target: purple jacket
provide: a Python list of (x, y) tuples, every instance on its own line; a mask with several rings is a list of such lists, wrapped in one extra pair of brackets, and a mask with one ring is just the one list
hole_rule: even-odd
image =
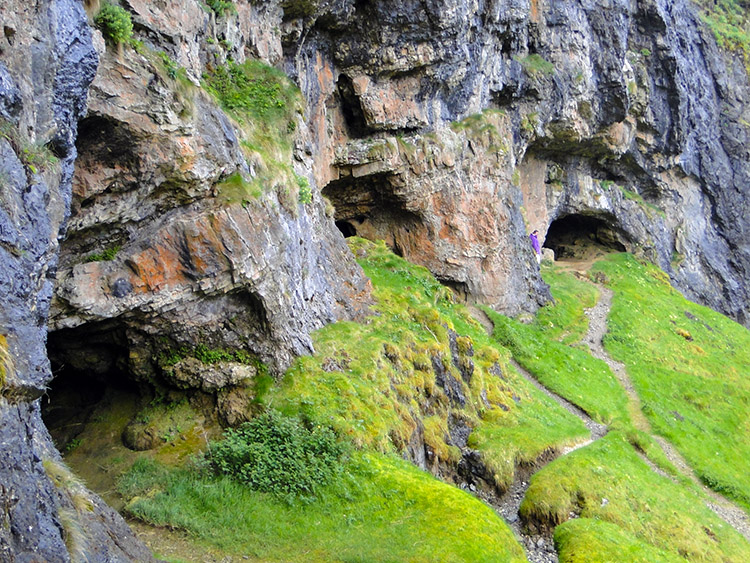
[(541, 249), (540, 244), (536, 235), (532, 233), (529, 236), (533, 248), (536, 253), (539, 254), (541, 253)]

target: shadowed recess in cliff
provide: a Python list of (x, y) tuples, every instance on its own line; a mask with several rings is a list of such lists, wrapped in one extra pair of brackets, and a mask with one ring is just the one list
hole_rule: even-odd
[(341, 74), (336, 82), (337, 90), (337, 97), (341, 104), (341, 108), (350, 137), (355, 138), (365, 137), (372, 132), (367, 125), (364, 113), (359, 99), (356, 93), (352, 79), (345, 74)]
[(397, 187), (392, 184), (395, 180), (387, 174), (376, 174), (371, 176), (361, 177), (347, 176), (329, 183), (323, 190), (323, 195), (329, 199), (335, 208), (335, 224), (344, 237), (359, 236), (373, 241), (381, 239), (399, 256), (408, 256), (410, 252), (418, 247), (419, 233), (425, 229), (420, 217), (406, 208), (405, 204), (396, 193)]
[(57, 331), (50, 334), (47, 347), (54, 377), (42, 402), (42, 416), (58, 449), (63, 452), (71, 451), (81, 441), (78, 437), (89, 421), (97, 405), (104, 400), (105, 395), (125, 393), (137, 397), (139, 393), (136, 383), (128, 373), (128, 348), (124, 328), (102, 324), (95, 330), (72, 329)]
[(617, 224), (614, 218), (604, 214), (594, 215), (572, 214), (559, 218), (552, 222), (545, 237), (544, 246), (553, 250), (557, 259), (568, 259), (583, 258), (592, 247), (597, 247), (616, 252), (623, 252), (627, 250), (624, 243), (628, 242), (626, 237)]

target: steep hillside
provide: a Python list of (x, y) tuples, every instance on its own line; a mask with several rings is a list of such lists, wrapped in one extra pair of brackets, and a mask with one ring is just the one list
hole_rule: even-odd
[[(626, 548), (631, 561), (741, 561), (750, 556), (750, 517), (691, 481), (690, 469), (674, 467), (671, 449), (661, 450), (659, 435), (674, 442), (704, 482), (744, 503), (744, 456), (724, 456), (711, 473), (691, 452), (735, 450), (748, 438), (743, 427), (710, 436), (711, 450), (663, 431), (652, 414), (657, 410), (633, 373), (643, 412), (628, 402), (628, 394), (605, 362), (594, 358), (583, 343), (591, 332), (588, 320), (598, 299), (597, 285), (551, 266), (544, 271), (558, 303), (543, 308), (529, 325), (487, 311), (495, 323), (494, 338), (425, 271), (392, 254), (383, 246), (351, 238), (350, 246), (373, 283), (374, 314), (362, 323), (340, 322), (315, 332), (316, 355), (299, 358), (282, 379), (259, 393), (257, 409), (279, 413), (254, 428), (208, 444), (197, 401), (164, 404), (173, 417), (156, 448), (138, 455), (121, 446), (101, 449), (107, 435), (120, 433), (128, 418), (110, 419), (111, 403), (99, 404), (66, 459), (85, 473), (93, 460), (110, 475), (99, 485), (110, 489), (117, 473), (126, 512), (147, 522), (188, 532), (197, 546), (174, 554), (189, 559), (193, 549), (209, 549), (214, 557), (236, 554), (264, 561), (322, 561), (351, 559), (427, 561), (523, 561), (523, 552), (505, 522), (512, 524), (530, 561), (615, 561)], [(615, 291), (608, 343), (618, 335), (618, 302), (628, 298), (628, 282), (638, 286), (642, 306), (664, 314), (663, 330), (676, 332), (673, 322), (687, 309), (722, 336), (717, 346), (695, 331), (707, 357), (726, 348), (741, 350), (749, 331), (724, 317), (685, 300), (664, 282), (664, 274), (623, 254), (595, 265), (596, 272), (608, 271), (602, 291)], [(742, 413), (750, 396), (742, 386), (735, 386), (723, 409), (687, 414), (695, 395), (664, 394), (674, 412), (705, 428), (721, 426), (730, 411)], [(298, 448), (308, 431), (319, 448), (327, 447), (319, 429), (330, 428), (346, 448), (336, 454), (335, 472), (327, 474)], [(655, 364), (689, 362), (695, 348), (677, 333), (683, 352), (648, 353), (648, 343), (636, 341), (627, 357), (640, 358), (653, 374)], [(395, 453), (484, 500), (498, 512), (398, 461)], [(725, 373), (712, 378), (729, 386), (732, 372), (747, 369), (745, 358), (735, 357), (724, 362)], [(158, 429), (157, 406), (145, 406), (135, 417)], [(294, 452), (266, 457), (258, 451), (279, 439), (271, 451)], [(186, 463), (188, 452), (205, 451), (205, 461)], [(291, 434), (282, 425), (297, 420), (298, 430)], [(301, 459), (315, 469), (308, 482)], [(169, 538), (152, 540), (157, 548), (169, 545)], [(653, 423), (641, 428), (644, 412)], [(103, 472), (87, 470), (93, 481)], [(536, 379), (553, 392), (534, 386)], [(514, 367), (513, 358), (528, 368)]]
[[(482, 514), (476, 533), (509, 538), (507, 527), (482, 505), (388, 457), (400, 453), (420, 468), (484, 496), (519, 533), (518, 512), (530, 467), (590, 438), (597, 442), (557, 464), (580, 476), (591, 459), (613, 455), (634, 469), (632, 443), (667, 467), (651, 431), (674, 443), (668, 454), (690, 464), (703, 481), (748, 508), (747, 473), (725, 437), (743, 424), (744, 329), (662, 293), (668, 281), (684, 295), (747, 325), (750, 298), (746, 189), (750, 185), (747, 22), (743, 3), (660, 0), (567, 3), (518, 0), (371, 0), (116, 0), (40, 0), (32, 4), (9, 0), (0, 7), (0, 373), (0, 481), (4, 510), (0, 554), (17, 559), (148, 560), (122, 520), (64, 468), (56, 444), (103, 494), (112, 482), (85, 460), (99, 451), (118, 475), (143, 450), (172, 465), (220, 434), (272, 407), (311, 431), (316, 421), (349, 446), (352, 472), (366, 480), (376, 499), (414, 479), (422, 493), (403, 501), (421, 506), (445, 494), (463, 513)], [(606, 550), (621, 546), (701, 557), (735, 558), (745, 548), (713, 522), (705, 525), (714, 547), (666, 541), (666, 528), (639, 527), (645, 508), (619, 520), (592, 509), (588, 488), (548, 508), (530, 493), (521, 510), (528, 557), (553, 558), (551, 527), (571, 513), (586, 516), (557, 529), (560, 556), (575, 558), (585, 537)], [(654, 277), (630, 258), (603, 262), (595, 275), (612, 290), (583, 285), (562, 274), (540, 273), (526, 234), (534, 228), (559, 257), (574, 256), (585, 246), (628, 252), (666, 272), (644, 306), (636, 285)], [(660, 491), (645, 469), (642, 481), (612, 503), (622, 515), (641, 491)], [(191, 473), (156, 468), (145, 479), (161, 492)], [(435, 514), (404, 531), (403, 550), (438, 521)], [(330, 516), (350, 492), (331, 487), (328, 503), (314, 505)], [(486, 553), (513, 559), (521, 548), (504, 538)], [(690, 513), (683, 536), (700, 537), (701, 512)], [(556, 473), (540, 473), (531, 492), (555, 488)], [(494, 324), (494, 337), (457, 302), (481, 306), (480, 321)], [(435, 534), (420, 556), (444, 547), (451, 534)], [(611, 333), (600, 342), (612, 292)], [(525, 318), (542, 310), (528, 326), (500, 314)], [(363, 470), (370, 460), (384, 475)]]

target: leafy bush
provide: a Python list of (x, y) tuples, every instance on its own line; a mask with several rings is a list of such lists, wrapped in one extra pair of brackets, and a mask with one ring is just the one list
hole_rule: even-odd
[(339, 475), (343, 464), (342, 460), (345, 449), (330, 428), (318, 425), (306, 425), (296, 418), (284, 417), (275, 411), (270, 411), (235, 429), (228, 429), (223, 440), (211, 447), (206, 459), (217, 474), (227, 475), (259, 491), (294, 497), (314, 497), (319, 489)]
[(207, 5), (217, 16), (221, 16), (228, 12), (236, 12), (236, 8), (232, 0), (206, 0)]
[(107, 2), (102, 5), (101, 9), (95, 18), (95, 24), (99, 27), (106, 38), (117, 44), (129, 42), (132, 36), (133, 27), (130, 14), (123, 8)]

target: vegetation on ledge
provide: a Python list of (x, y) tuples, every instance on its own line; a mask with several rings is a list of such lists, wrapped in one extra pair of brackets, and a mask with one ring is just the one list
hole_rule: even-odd
[(260, 61), (250, 59), (241, 65), (230, 60), (225, 66), (209, 66), (203, 77), (204, 88), (216, 98), (223, 109), (237, 121), (246, 137), (241, 143), (253, 174), (252, 178), (244, 179), (238, 170), (219, 184), (224, 200), (231, 202), (250, 202), (264, 193), (276, 190), (283, 206), (291, 213), (296, 213), (298, 204), (311, 202), (309, 187), (292, 169), (292, 135), (296, 129), (297, 115), (302, 107), (302, 99), (298, 88), (280, 71)]

